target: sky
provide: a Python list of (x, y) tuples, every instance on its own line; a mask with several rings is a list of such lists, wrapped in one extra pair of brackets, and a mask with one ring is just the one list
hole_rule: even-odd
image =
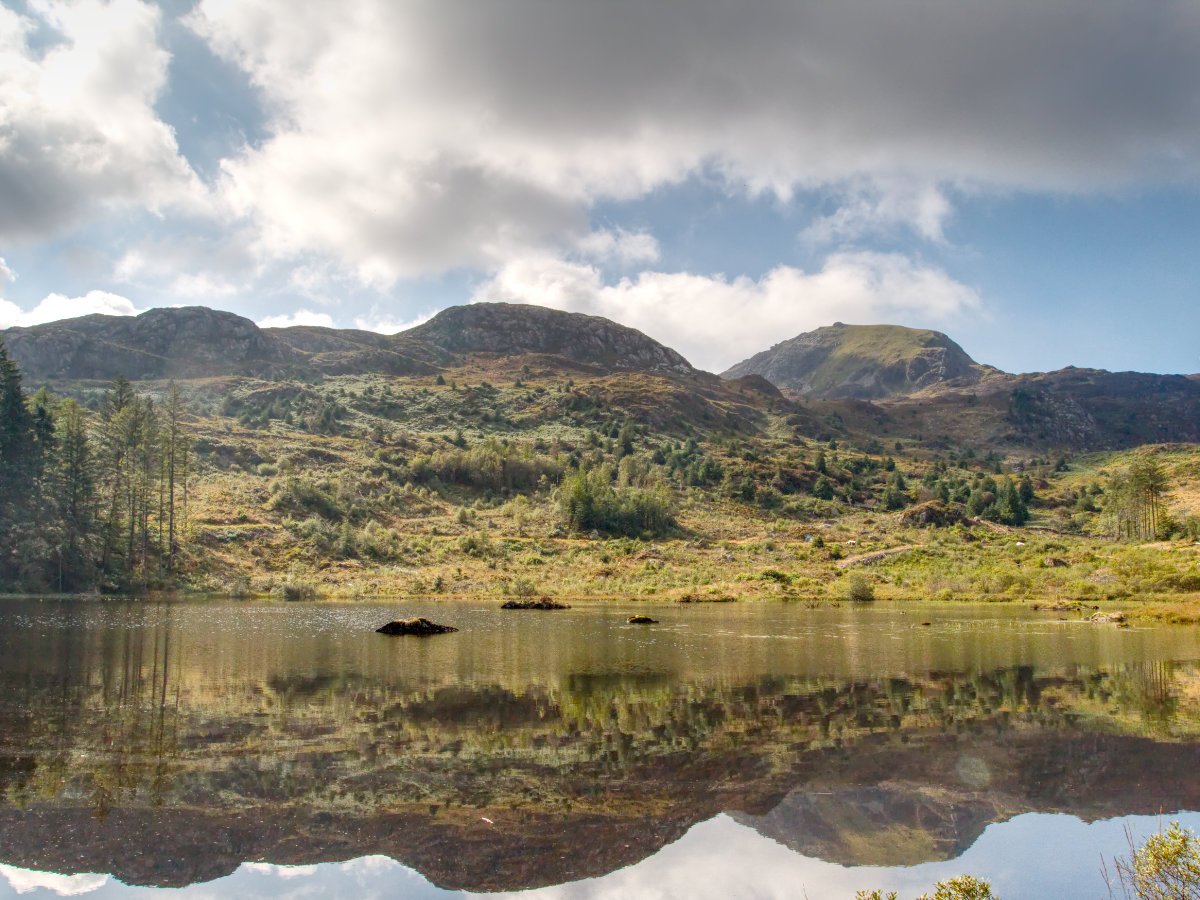
[(0, 0), (0, 328), (99, 312), (127, 315), (155, 306), (204, 305), (240, 313), (264, 325), (319, 324), (395, 332), (454, 304), (485, 301), (528, 302), (608, 317), (642, 330), (714, 372), (798, 333), (837, 321), (933, 327), (951, 334), (975, 359), (1015, 372), (1074, 366), (1200, 373), (1200, 4), (1193, 0), (903, 0), (605, 0), (342, 0)]

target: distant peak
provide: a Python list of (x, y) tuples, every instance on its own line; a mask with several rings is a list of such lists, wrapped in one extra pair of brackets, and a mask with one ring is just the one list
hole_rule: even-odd
[(958, 344), (941, 332), (887, 324), (856, 325), (837, 322), (782, 342), (734, 366), (722, 375), (728, 379), (754, 374), (761, 375), (780, 388), (819, 398), (879, 399), (891, 396), (909, 394), (943, 383), (978, 381), (987, 370), (972, 360)]

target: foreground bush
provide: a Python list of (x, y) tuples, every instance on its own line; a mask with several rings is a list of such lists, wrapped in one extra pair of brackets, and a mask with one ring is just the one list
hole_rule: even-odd
[[(989, 883), (969, 875), (961, 875), (936, 883), (933, 894), (924, 894), (917, 900), (1001, 900), (993, 894)], [(898, 900), (898, 895), (895, 891), (885, 893), (880, 890), (868, 891), (859, 891), (856, 895), (856, 900)]]
[(1116, 860), (1117, 885), (1125, 897), (1132, 897), (1138, 900), (1193, 900), (1200, 897), (1200, 838), (1191, 830), (1174, 821), (1167, 829), (1149, 837), (1141, 847), (1133, 850), (1129, 858)]

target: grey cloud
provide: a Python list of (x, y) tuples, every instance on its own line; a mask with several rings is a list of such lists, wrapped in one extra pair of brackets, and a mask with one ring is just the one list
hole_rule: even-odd
[(225, 162), (223, 188), (237, 209), (260, 225), (269, 253), (324, 252), (380, 280), (459, 266), (495, 267), (520, 252), (567, 251), (586, 234), (586, 211), (596, 200), (631, 198), (702, 171), (722, 173), (732, 189), (756, 191), (830, 187), (857, 204), (824, 228), (841, 233), (910, 214), (918, 231), (936, 238), (947, 210), (937, 205), (939, 184), (1003, 190), (1093, 191), (1147, 184), (1194, 182), (1200, 177), (1200, 5), (1184, 2), (1059, 2), (958, 0), (826, 2), (695, 0), (647, 3), (630, 0), (531, 0), (391, 3), (355, 0), (337, 6), (292, 0), (201, 0), (190, 22), (219, 55), (241, 68), (263, 97), (271, 137)]

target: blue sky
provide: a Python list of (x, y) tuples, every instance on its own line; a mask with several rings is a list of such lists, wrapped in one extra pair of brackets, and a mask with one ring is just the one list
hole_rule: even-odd
[(334, 5), (293, 0), (5, 0), (0, 22), (0, 328), (98, 311), (127, 315), (154, 306), (205, 303), (272, 324), (303, 322), (394, 331), (455, 303), (488, 300), (531, 302), (607, 316), (644, 330), (714, 371), (802, 331), (835, 321), (896, 323), (945, 329), (979, 360), (1020, 372), (1074, 365), (1173, 372), (1200, 372), (1200, 7), (1193, 3), (957, 2), (810, 4), (773, 0), (590, 4), (581, 0), (390, 4), (369, 0)]

